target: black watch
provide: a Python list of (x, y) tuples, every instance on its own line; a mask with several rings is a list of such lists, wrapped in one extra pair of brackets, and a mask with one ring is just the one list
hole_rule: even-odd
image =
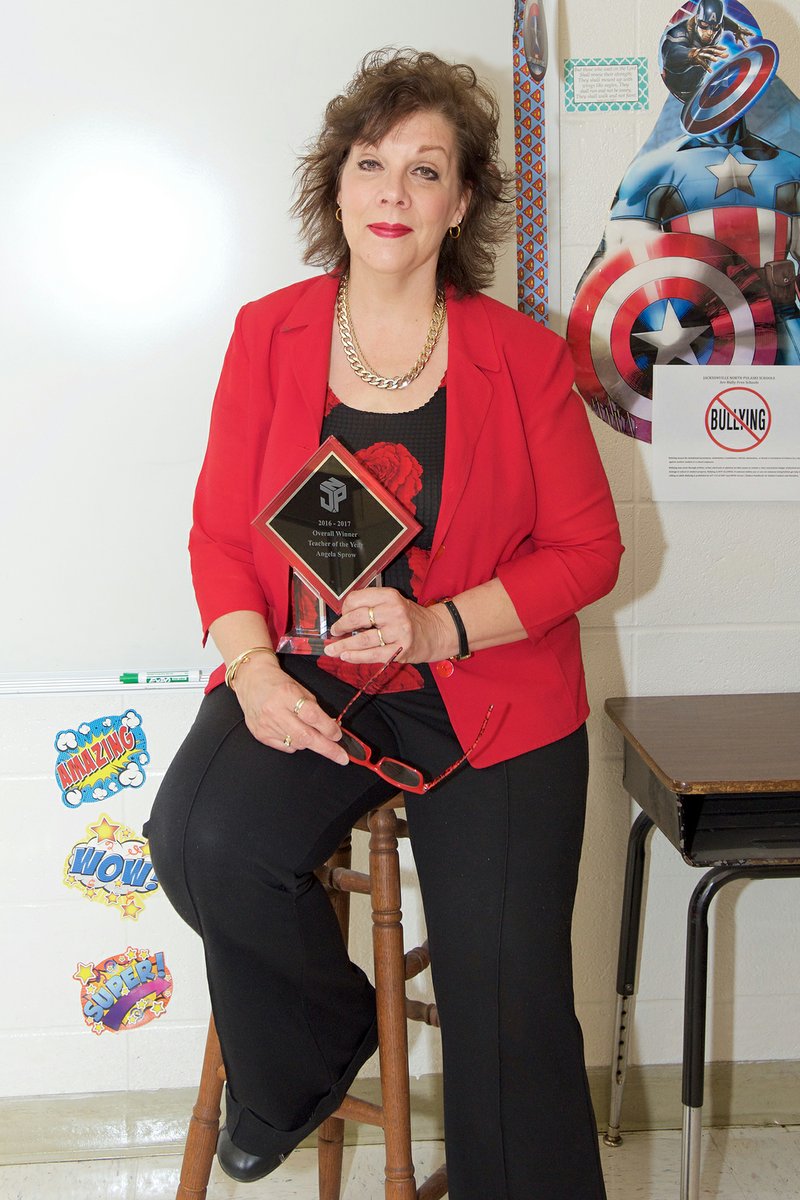
[(470, 658), (472, 653), (469, 646), (466, 629), (458, 609), (451, 598), (445, 598), (440, 602), (446, 607), (452, 618), (457, 631), (459, 646), (458, 653), (452, 656), (450, 661), (460, 661)]

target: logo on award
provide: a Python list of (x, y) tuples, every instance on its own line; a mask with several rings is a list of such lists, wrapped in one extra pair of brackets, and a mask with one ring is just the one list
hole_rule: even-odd
[(321, 498), (320, 502), (323, 509), (332, 513), (337, 513), (341, 504), (347, 497), (347, 486), (342, 482), (334, 478), (330, 478), (320, 483)]
[[(329, 436), (252, 522), (315, 593), (317, 612), (296, 629), (299, 645), (307, 646), (310, 633), (322, 638), (319, 602), (323, 601), (340, 614), (344, 598), (353, 588), (364, 587), (413, 539), (421, 527), (407, 506), (370, 469), (333, 437)], [(387, 476), (385, 445), (376, 446), (376, 465)], [(402, 479), (410, 475), (404, 459)], [(411, 491), (410, 501), (419, 487)]]

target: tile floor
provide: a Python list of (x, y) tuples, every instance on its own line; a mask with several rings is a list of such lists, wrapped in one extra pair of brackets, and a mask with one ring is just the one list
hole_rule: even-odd
[[(707, 1130), (703, 1135), (702, 1200), (789, 1200), (800, 1195), (800, 1127), (777, 1127)], [(8, 1166), (0, 1168), (0, 1200), (174, 1200), (180, 1165), (178, 1157), (155, 1157)], [(626, 1134), (623, 1147), (601, 1148), (609, 1200), (679, 1200), (680, 1133), (676, 1131)], [(276, 1174), (256, 1185), (236, 1185), (214, 1167), (208, 1200), (316, 1200), (316, 1155), (312, 1149), (296, 1152)], [(379, 1145), (346, 1149), (343, 1200), (382, 1200), (382, 1149)], [(441, 1143), (418, 1143), (414, 1148), (419, 1177), (434, 1170), (444, 1158)]]

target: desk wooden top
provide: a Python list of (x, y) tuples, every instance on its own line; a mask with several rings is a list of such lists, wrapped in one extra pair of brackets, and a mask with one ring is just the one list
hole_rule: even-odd
[(604, 709), (632, 747), (666, 787), (672, 792), (690, 794), (761, 792), (800, 792), (800, 693), (773, 693), (765, 694), (609, 698)]

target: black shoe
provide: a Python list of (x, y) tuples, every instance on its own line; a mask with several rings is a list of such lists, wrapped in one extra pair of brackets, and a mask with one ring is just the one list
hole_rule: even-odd
[(240, 1182), (251, 1182), (259, 1180), (275, 1170), (288, 1157), (288, 1153), (279, 1153), (266, 1157), (251, 1154), (237, 1147), (231, 1140), (224, 1124), (219, 1133), (216, 1150), (217, 1159), (223, 1171), (230, 1177)]
[[(302, 1125), (290, 1131), (278, 1131), (267, 1128), (269, 1137), (282, 1140), (285, 1148), (267, 1155), (256, 1155), (241, 1149), (231, 1141), (226, 1124), (221, 1127), (217, 1143), (216, 1154), (221, 1167), (228, 1176), (240, 1182), (256, 1181), (274, 1171), (305, 1138), (338, 1109), (350, 1085), (361, 1067), (375, 1051), (378, 1045), (377, 1019), (375, 1019), (365, 1035), (351, 1063), (329, 1093), (320, 1100), (310, 1118)], [(266, 1128), (255, 1115), (241, 1109), (228, 1091), (226, 1097), (227, 1119), (231, 1119), (236, 1129), (242, 1116), (250, 1122), (250, 1133), (257, 1137)]]

